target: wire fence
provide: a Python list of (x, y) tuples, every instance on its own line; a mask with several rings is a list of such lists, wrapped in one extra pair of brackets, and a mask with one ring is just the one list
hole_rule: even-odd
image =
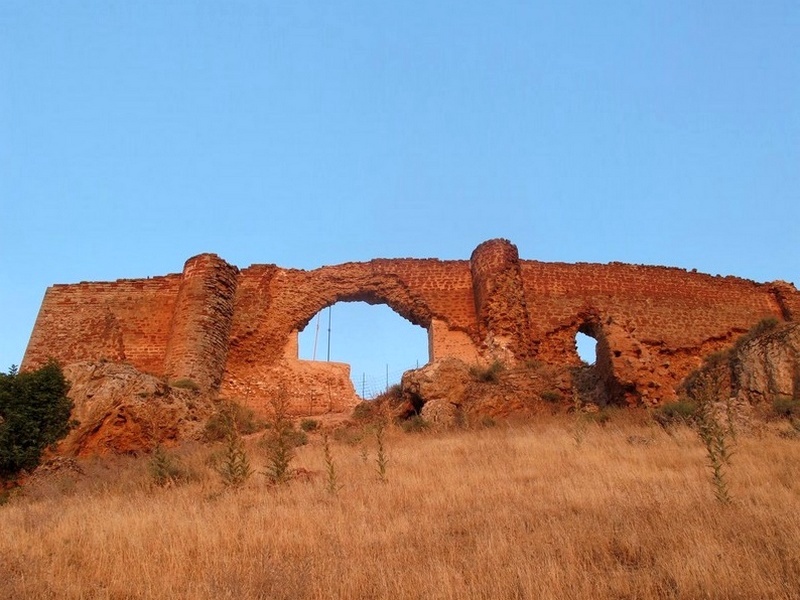
[(385, 372), (379, 375), (363, 373), (361, 375), (353, 374), (351, 376), (356, 392), (361, 398), (369, 400), (375, 398), (389, 389), (391, 386), (400, 382), (402, 375), (405, 371), (416, 368), (416, 364), (401, 370), (390, 370), (387, 368)]

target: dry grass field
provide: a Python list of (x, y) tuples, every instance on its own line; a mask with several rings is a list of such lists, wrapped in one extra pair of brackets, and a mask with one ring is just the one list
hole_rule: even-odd
[[(374, 435), (331, 442), (339, 489), (333, 496), (328, 491), (320, 434), (298, 450), (293, 466), (305, 470), (288, 485), (272, 486), (258, 471), (240, 489), (226, 489), (209, 463), (210, 449), (197, 446), (176, 450), (194, 477), (169, 487), (153, 486), (146, 458), (83, 463), (83, 476), (64, 471), (36, 479), (0, 508), (0, 598), (117, 599), (374, 598), (532, 598), (684, 598), (755, 599), (800, 598), (800, 440), (785, 438), (766, 428), (739, 435), (727, 477), (732, 502), (726, 506), (716, 501), (703, 446), (695, 431), (683, 426), (666, 431), (638, 415), (620, 414), (604, 425), (577, 426), (573, 417), (549, 417), (539, 422), (450, 432), (410, 434), (394, 429), (386, 431), (386, 482), (378, 480)], [(252, 438), (247, 444), (255, 471), (263, 470), (263, 452)]]

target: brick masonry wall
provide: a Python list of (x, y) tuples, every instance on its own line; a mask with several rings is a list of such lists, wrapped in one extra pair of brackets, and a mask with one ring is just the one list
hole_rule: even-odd
[(263, 408), (278, 388), (293, 388), (306, 407), (345, 406), (353, 403), (345, 368), (306, 366), (296, 359), (295, 336), (319, 311), (340, 300), (387, 304), (403, 317), (429, 331), (432, 355), (491, 360), (499, 340), (513, 359), (535, 358), (556, 365), (579, 365), (574, 334), (580, 329), (598, 339), (598, 368), (610, 389), (634, 402), (655, 402), (674, 397), (674, 385), (707, 354), (722, 348), (765, 316), (794, 321), (800, 313), (800, 295), (793, 285), (781, 282), (762, 284), (734, 277), (717, 277), (671, 268), (623, 264), (547, 263), (519, 259), (514, 246), (505, 240), (492, 240), (477, 247), (470, 260), (384, 259), (322, 267), (311, 272), (257, 264), (240, 271), (215, 255), (201, 255), (188, 260), (183, 273), (149, 279), (53, 286), (47, 290), (22, 366), (30, 370), (52, 356), (64, 363), (87, 359), (126, 360), (145, 372), (174, 378), (190, 377), (224, 395)]
[[(289, 358), (297, 331), (302, 330), (319, 311), (339, 301), (362, 301), (372, 304), (386, 304), (412, 323), (429, 329), (433, 320), (439, 321), (440, 340), (451, 330), (455, 336), (478, 336), (469, 266), (466, 261), (441, 261), (433, 259), (408, 259), (386, 260), (379, 259), (363, 263), (349, 263), (307, 271), (280, 268), (273, 265), (255, 265), (241, 271), (235, 302), (230, 349), (220, 394), (230, 398), (244, 399), (255, 408), (263, 408), (277, 381), (296, 382), (297, 361)], [(348, 379), (336, 385), (331, 384), (331, 373), (322, 378), (303, 377), (304, 387), (302, 392), (295, 390), (294, 394), (329, 398), (333, 393), (332, 405), (352, 404), (353, 395), (345, 390), (351, 386)]]
[(490, 240), (481, 244), (473, 251), (470, 261), (474, 298), (478, 320), (478, 325), (486, 350), (497, 358), (505, 360), (523, 360), (532, 356), (529, 319), (517, 248), (506, 240)]
[(174, 305), (181, 281), (180, 274), (146, 279), (125, 280), (103, 283), (82, 283), (71, 285), (55, 285), (47, 289), (21, 367), (26, 371), (40, 366), (51, 357), (64, 364), (81, 360), (129, 361), (145, 372), (160, 375), (163, 371), (163, 362), (170, 331)]
[[(616, 392), (626, 394), (631, 402), (654, 402), (675, 397), (674, 386), (707, 355), (728, 345), (762, 318), (770, 316), (784, 318), (779, 302), (769, 284), (760, 284), (734, 277), (719, 277), (672, 268), (613, 263), (609, 265), (548, 263), (521, 261), (527, 304), (536, 318), (532, 320), (532, 336), (538, 343), (538, 355), (544, 360), (555, 363), (578, 363), (574, 342), (575, 334), (582, 326), (598, 338), (598, 364), (607, 369)], [(796, 301), (799, 292), (792, 287), (784, 291), (792, 302)]]
[(190, 379), (204, 388), (218, 389), (221, 381), (229, 347), (229, 338), (234, 308), (234, 298), (238, 280), (238, 270), (214, 254), (202, 254), (186, 261), (172, 320), (172, 326), (164, 364), (164, 373), (170, 379)]

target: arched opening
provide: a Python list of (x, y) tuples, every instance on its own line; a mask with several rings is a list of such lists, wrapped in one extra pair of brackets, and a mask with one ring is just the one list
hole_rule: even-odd
[(386, 305), (357, 301), (353, 302), (341, 301), (318, 312), (298, 335), (298, 355), (301, 360), (310, 360), (348, 363), (351, 368), (351, 379), (357, 394), (363, 398), (372, 398), (399, 382), (404, 371), (422, 366), (428, 362), (428, 335), (426, 329), (411, 323)]
[[(619, 387), (614, 377), (612, 360), (608, 340), (601, 321), (595, 315), (585, 316), (576, 332), (575, 339), (575, 348), (582, 364), (573, 368), (573, 383), (581, 400), (585, 404), (592, 403), (602, 407), (616, 400), (619, 396), (617, 388)], [(620, 355), (614, 352), (615, 357)]]
[(579, 329), (575, 337), (576, 350), (582, 362), (588, 365), (595, 365), (597, 361), (597, 340), (592, 336)]

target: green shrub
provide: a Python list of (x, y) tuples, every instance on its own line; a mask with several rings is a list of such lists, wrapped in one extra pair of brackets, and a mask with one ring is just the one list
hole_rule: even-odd
[(654, 411), (653, 417), (657, 423), (664, 427), (677, 424), (687, 424), (693, 422), (698, 410), (698, 405), (694, 401), (687, 399), (680, 399), (680, 400), (663, 404)]
[(773, 399), (772, 406), (773, 411), (777, 416), (791, 419), (800, 417), (800, 400), (792, 398), (791, 396), (779, 395)]
[(558, 403), (562, 401), (563, 397), (561, 393), (557, 391), (553, 390), (546, 390), (540, 394), (541, 399), (547, 402), (552, 403)]
[(189, 479), (189, 472), (180, 462), (176, 457), (166, 451), (164, 447), (159, 444), (152, 453), (148, 464), (148, 470), (152, 479), (154, 484), (160, 487), (164, 487)]
[(496, 360), (488, 366), (484, 367), (476, 365), (470, 368), (470, 372), (473, 377), (480, 382), (485, 383), (497, 383), (500, 379), (501, 374), (505, 368), (504, 364), (500, 360)]
[(183, 378), (170, 382), (170, 386), (176, 388), (185, 389), (196, 392), (200, 390), (200, 386), (193, 380), (189, 378)]
[(237, 487), (243, 484), (252, 475), (252, 469), (244, 446), (243, 439), (233, 427), (226, 438), (225, 448), (221, 460), (217, 466), (217, 470), (221, 477), (224, 484), (229, 487)]
[(330, 496), (335, 496), (341, 487), (338, 482), (338, 476), (330, 447), (329, 439), (327, 433), (323, 433), (323, 455), (325, 464), (326, 478), (326, 490)]
[(387, 482), (387, 470), (389, 459), (386, 451), (385, 438), (385, 425), (383, 422), (379, 422), (375, 430), (376, 448), (376, 470), (380, 480), (383, 484)]
[(285, 392), (281, 391), (271, 402), (273, 414), (262, 442), (267, 454), (267, 467), (265, 473), (272, 484), (280, 484), (288, 482), (294, 474), (290, 464), (294, 457), (296, 447), (307, 443), (308, 439), (305, 432), (296, 430), (292, 422), (287, 416), (288, 402)]
[(429, 424), (421, 415), (414, 415), (409, 418), (402, 421), (400, 425), (403, 431), (407, 433), (417, 433), (425, 431), (429, 428)]
[(352, 415), (355, 420), (364, 421), (371, 420), (376, 414), (376, 410), (377, 404), (373, 401), (368, 401), (364, 400), (355, 406)]
[(256, 418), (252, 409), (243, 406), (233, 401), (221, 401), (215, 414), (208, 419), (203, 431), (203, 436), (205, 440), (212, 442), (225, 440), (228, 434), (231, 420), (238, 433), (242, 435), (248, 435), (265, 429), (267, 423)]
[(481, 428), (493, 428), (497, 426), (497, 421), (490, 416), (483, 415), (478, 422), (478, 426)]
[(30, 471), (39, 465), (43, 451), (64, 437), (77, 423), (69, 419), (73, 405), (67, 396), (69, 386), (58, 364), (52, 360), (38, 370), (19, 374), (14, 366), (5, 374), (0, 374), (0, 480), (12, 480), (23, 470)]
[(300, 427), (301, 431), (308, 432), (315, 431), (319, 428), (319, 424), (318, 420), (306, 418), (301, 420)]

